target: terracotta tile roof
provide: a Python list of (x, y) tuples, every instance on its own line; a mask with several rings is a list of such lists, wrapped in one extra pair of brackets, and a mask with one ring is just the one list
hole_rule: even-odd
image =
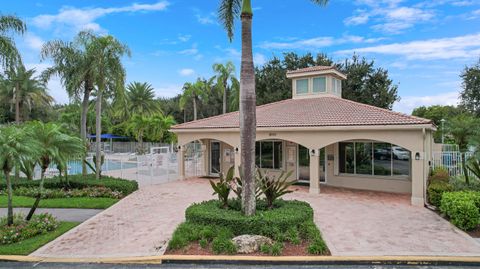
[[(337, 97), (329, 96), (321, 96), (323, 97), (299, 99), (289, 99), (261, 106), (257, 106), (257, 127), (315, 127), (338, 126), (359, 126), (382, 125), (405, 125), (432, 124), (431, 120), (416, 117), (368, 105), (355, 102)], [(218, 128), (239, 128), (239, 112), (233, 112), (225, 114), (173, 126), (172, 129), (195, 129)]]
[(308, 72), (320, 71), (331, 70), (335, 70), (339, 71), (333, 66), (312, 66), (314, 67), (300, 68), (302, 69), (291, 70), (287, 71), (287, 74), (292, 74)]

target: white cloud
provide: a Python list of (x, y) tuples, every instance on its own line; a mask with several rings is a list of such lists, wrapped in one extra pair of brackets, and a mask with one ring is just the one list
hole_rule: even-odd
[(191, 76), (195, 74), (195, 71), (194, 70), (189, 68), (187, 68), (179, 70), (179, 74), (182, 76)]
[(170, 3), (166, 1), (160, 1), (153, 4), (141, 4), (135, 3), (129, 6), (101, 8), (78, 8), (67, 6), (61, 8), (58, 13), (53, 15), (47, 14), (38, 15), (31, 20), (34, 26), (44, 29), (48, 29), (55, 27), (57, 31), (62, 31), (65, 27), (70, 28), (76, 31), (87, 29), (98, 32), (104, 31), (99, 24), (95, 22), (97, 19), (113, 13), (137, 12), (158, 11), (165, 10)]
[[(56, 103), (61, 104), (65, 104), (69, 102), (69, 97), (67, 93), (61, 83), (60, 78), (59, 78), (55, 76), (48, 81), (47, 86), (49, 93), (54, 99)], [(37, 76), (46, 69), (52, 65), (45, 63), (25, 63), (25, 67), (28, 69), (34, 69), (36, 70), (36, 74)]]
[(199, 53), (199, 51), (197, 47), (197, 44), (193, 44), (191, 48), (185, 49), (178, 52), (179, 54), (186, 55), (195, 55)]
[(154, 87), (156, 94), (157, 97), (169, 98), (174, 97), (181, 93), (182, 91), (182, 85), (172, 84), (163, 84), (165, 85), (155, 86), (154, 84)]
[(371, 53), (402, 56), (409, 60), (420, 60), (451, 59), (465, 58), (478, 57), (480, 54), (480, 33), (474, 34), (449, 38), (444, 38), (424, 40), (401, 43), (397, 43), (360, 48), (344, 50), (336, 52), (338, 54), (351, 54), (355, 52), (360, 53)]
[(421, 106), (444, 105), (457, 105), (459, 101), (459, 92), (456, 91), (443, 93), (437, 95), (423, 96), (410, 96), (402, 97), (400, 101), (394, 104), (393, 110), (409, 114), (413, 111), (414, 108)]
[(182, 42), (186, 42), (190, 40), (191, 39), (191, 35), (183, 35), (179, 34), (178, 37), (178, 39)]
[(24, 37), (24, 39), (23, 39), (25, 43), (29, 48), (34, 50), (36, 51), (40, 51), (45, 41), (43, 40), (39, 37), (31, 32), (27, 32)]
[(205, 15), (200, 13), (200, 12), (198, 9), (196, 12), (195, 18), (196, 17), (198, 22), (201, 24), (205, 25), (214, 24), (216, 23), (216, 17), (215, 13), (212, 12)]
[(253, 57), (254, 64), (260, 66), (264, 65), (267, 61), (266, 56), (260, 53), (255, 53)]
[(322, 37), (317, 37), (305, 39), (295, 39), (291, 41), (287, 42), (264, 42), (260, 44), (260, 47), (266, 49), (303, 49), (307, 50), (312, 49), (317, 49), (331, 46), (336, 45), (348, 43), (374, 43), (384, 39), (385, 38), (365, 38), (360, 36), (350, 35), (344, 35), (343, 37), (337, 38), (332, 37), (328, 36)]

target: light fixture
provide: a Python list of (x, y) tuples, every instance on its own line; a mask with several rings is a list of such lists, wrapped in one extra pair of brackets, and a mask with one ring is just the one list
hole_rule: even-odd
[(235, 149), (235, 153), (238, 153), (239, 152), (239, 148), (237, 146)]
[(311, 155), (314, 156), (315, 156), (315, 149), (312, 149), (311, 151)]
[(420, 160), (420, 154), (421, 153), (417, 152), (415, 154), (415, 160)]

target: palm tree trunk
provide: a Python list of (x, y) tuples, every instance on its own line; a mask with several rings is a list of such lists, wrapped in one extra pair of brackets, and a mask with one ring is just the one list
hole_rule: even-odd
[(7, 225), (9, 226), (13, 224), (13, 206), (12, 199), (13, 195), (12, 184), (10, 177), (10, 171), (4, 171), (5, 179), (6, 179), (7, 195), (7, 209)]
[(223, 96), (223, 114), (226, 114), (227, 112), (227, 88), (228, 84), (227, 86), (227, 81), (224, 81)]
[(240, 89), (240, 116), (241, 150), (241, 167), (244, 177), (244, 193), (242, 196), (242, 209), (245, 215), (250, 216), (254, 215), (256, 210), (255, 183), (255, 150), (256, 128), (256, 105), (255, 82), (255, 77), (253, 61), (252, 44), (252, 13), (244, 12), (252, 8), (245, 5), (250, 5), (250, 1), (244, 0), (241, 18), (242, 24), (242, 53), (241, 66)]
[[(82, 104), (80, 132), (81, 139), (83, 139), (85, 144), (85, 146), (88, 142), (87, 137), (87, 120), (88, 110), (89, 100), (91, 89), (90, 82), (86, 80), (85, 85), (84, 95), (83, 99)], [(85, 162), (86, 160), (86, 155), (84, 155), (82, 163), (82, 175), (86, 177), (87, 171), (87, 167)]]
[(102, 132), (101, 125), (101, 112), (102, 94), (103, 88), (102, 90), (99, 86), (98, 93), (96, 103), (96, 179), (100, 179), (101, 171), (101, 133)]
[(139, 131), (139, 139), (138, 137), (139, 143), (139, 150), (138, 148), (139, 154), (142, 154), (142, 156), (145, 152), (143, 146), (143, 129), (142, 129), (140, 130)]
[(17, 82), (15, 88), (16, 88), (15, 95), (15, 120), (18, 125), (21, 121), (20, 114), (20, 87), (19, 82)]
[(197, 119), (197, 108), (196, 99), (194, 96), (193, 100), (194, 114), (194, 121), (198, 120)]
[(35, 201), (26, 218), (26, 221), (30, 221), (32, 217), (38, 206), (41, 199), (41, 195), (43, 191), (44, 180), (45, 172), (48, 166), (46, 167), (42, 167), (41, 174), (41, 180), (39, 186), (39, 191), (38, 193)]
[(466, 184), (469, 185), (470, 181), (469, 183), (469, 179), (468, 170), (466, 164), (465, 151), (464, 153), (460, 153), (461, 155), (462, 167), (465, 179)]

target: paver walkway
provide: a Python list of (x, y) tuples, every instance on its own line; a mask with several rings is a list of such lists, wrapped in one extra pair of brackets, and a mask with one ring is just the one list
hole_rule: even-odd
[[(37, 208), (34, 214), (48, 213), (52, 214), (56, 218), (61, 221), (82, 222), (94, 216), (103, 211), (103, 209), (81, 209), (59, 208)], [(14, 208), (14, 213), (21, 213), (27, 215), (30, 209), (31, 208)], [(7, 216), (7, 208), (0, 208), (0, 217)]]
[[(307, 188), (295, 187), (296, 191), (287, 197), (291, 199), (305, 200), (311, 204), (315, 211), (315, 222), (319, 226), (328, 245), (334, 255), (463, 255), (480, 256), (480, 244), (426, 208), (410, 206), (409, 196), (374, 192), (354, 191), (324, 187), (320, 195), (309, 194)], [(212, 198), (212, 192), (206, 179), (190, 179), (146, 187), (132, 194), (108, 209), (83, 223), (62, 236), (33, 253), (32, 256), (61, 257), (107, 257), (161, 255), (168, 240), (177, 225), (184, 220), (184, 209), (192, 203)]]

